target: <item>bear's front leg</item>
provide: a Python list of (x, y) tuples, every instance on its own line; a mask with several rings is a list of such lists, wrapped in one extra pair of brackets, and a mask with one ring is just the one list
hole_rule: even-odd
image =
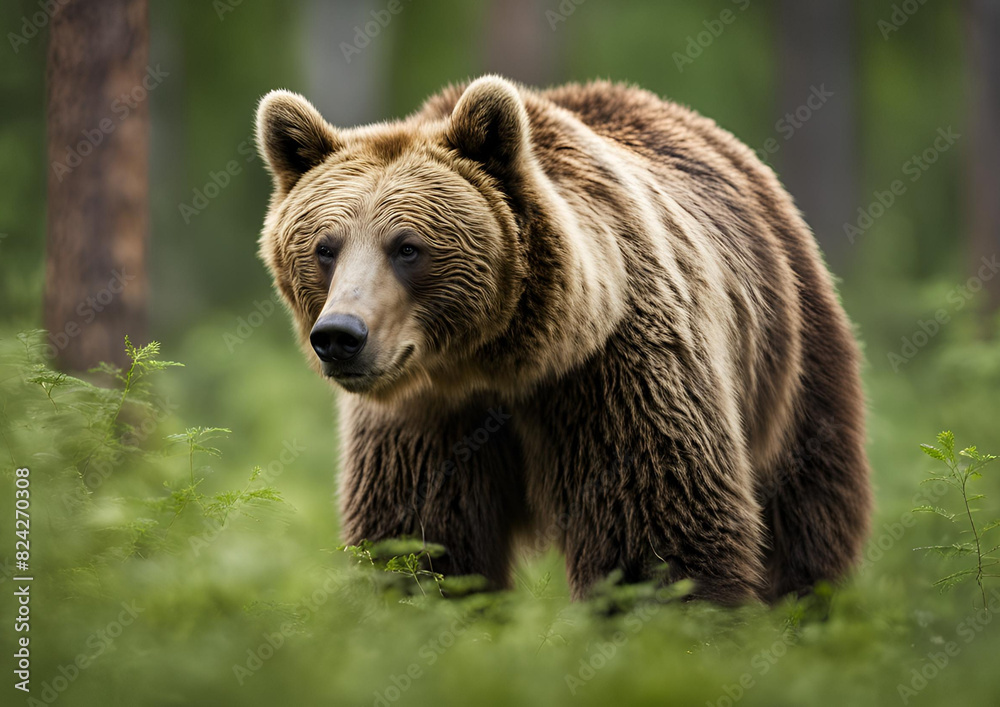
[(349, 544), (399, 537), (414, 537), (445, 546), (447, 555), (433, 560), (433, 570), (446, 575), (477, 574), (484, 576), (492, 588), (508, 587), (512, 532), (524, 512), (521, 457), (508, 408), (485, 400), (446, 411), (432, 403), (411, 402), (391, 409), (350, 397), (341, 404), (343, 453), (340, 492), (343, 539)]
[(658, 444), (637, 444), (630, 454), (603, 459), (594, 449), (593, 462), (584, 471), (565, 517), (569, 518), (564, 541), (568, 576), (574, 598), (585, 598), (596, 583), (618, 570), (626, 582), (646, 581), (659, 575), (656, 568), (667, 562), (666, 581), (693, 579), (692, 597), (730, 605), (758, 599), (763, 585), (762, 548), (765, 536), (755, 501), (718, 466), (680, 451), (677, 444), (669, 441)]
[(574, 598), (585, 598), (599, 581), (618, 571), (627, 583), (657, 578), (657, 566), (668, 563), (667, 581), (689, 578), (695, 581), (694, 596), (730, 605), (759, 598), (763, 581), (762, 552), (766, 537), (760, 509), (754, 498), (747, 457), (734, 424), (706, 403), (707, 395), (694, 395), (679, 382), (668, 390), (660, 387), (671, 380), (669, 367), (662, 367), (655, 378), (610, 368), (605, 360), (538, 392), (520, 411), (518, 423), (529, 465), (525, 475), (530, 502), (543, 518), (563, 518), (562, 548), (566, 556), (568, 577)]

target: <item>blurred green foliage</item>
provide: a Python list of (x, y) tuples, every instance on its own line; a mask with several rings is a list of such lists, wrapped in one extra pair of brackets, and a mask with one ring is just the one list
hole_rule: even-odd
[[(307, 370), (254, 251), (271, 186), (251, 143), (256, 100), (273, 87), (312, 93), (306, 70), (316, 47), (305, 40), (312, 6), (305, 2), (229, 2), (221, 18), (216, 3), (151, 0), (152, 62), (171, 74), (150, 96), (152, 116), (151, 332), (185, 368), (155, 373), (159, 381), (109, 422), (108, 410), (121, 396), (47, 371), (28, 341), (15, 334), (39, 326), (45, 263), (45, 31), (16, 50), (0, 47), (0, 171), (7, 176), (0, 198), (0, 457), (32, 468), (32, 558), (39, 578), (33, 589), (33, 681), (51, 685), (81, 653), (93, 659), (58, 695), (59, 704), (522, 704), (885, 704), (900, 699), (900, 684), (917, 692), (906, 703), (937, 704), (961, 696), (971, 704), (992, 704), (1000, 687), (994, 666), (1000, 633), (974, 606), (979, 588), (962, 587), (944, 596), (931, 586), (950, 566), (912, 550), (956, 541), (946, 519), (906, 515), (925, 501), (919, 483), (934, 465), (917, 448), (944, 428), (995, 452), (1000, 414), (1000, 345), (983, 337), (976, 294), (953, 296), (966, 283), (963, 160), (971, 146), (961, 140), (856, 242), (841, 277), (842, 297), (866, 347), (872, 458), (879, 508), (865, 566), (847, 587), (811, 600), (733, 611), (672, 603), (660, 608), (614, 592), (594, 604), (570, 605), (560, 557), (550, 554), (521, 563), (512, 593), (442, 602), (356, 566), (338, 546), (335, 504), (336, 428), (330, 390)], [(558, 47), (551, 82), (601, 77), (637, 83), (709, 115), (755, 148), (774, 135), (777, 67), (775, 3), (754, 0), (694, 64), (679, 72), (671, 56), (732, 2), (585, 1), (551, 32)], [(899, 176), (904, 162), (930, 145), (938, 128), (965, 129), (959, 3), (927, 3), (887, 40), (875, 24), (890, 14), (894, 2), (854, 3), (861, 205)], [(443, 85), (491, 70), (482, 44), (490, 16), (482, 2), (411, 2), (363, 52), (376, 62), (371, 120), (402, 116)], [(125, 443), (102, 448), (107, 479), (88, 492), (80, 457), (106, 436), (108, 423)], [(0, 27), (16, 33), (39, 6), (32, 0), (9, 0), (0, 5)], [(994, 469), (978, 482), (988, 518), (996, 518), (1000, 487)], [(915, 333), (943, 307), (950, 320), (918, 347)], [(352, 40), (353, 23), (328, 27), (330, 45)], [(124, 610), (133, 601), (134, 620), (108, 641)], [(0, 503), (0, 528), (13, 527), (11, 503)], [(3, 628), (0, 650), (10, 656), (13, 633)], [(0, 601), (7, 608), (12, 586), (4, 573)], [(951, 641), (960, 652), (935, 666)], [(3, 486), (13, 489), (13, 469), (5, 466)], [(216, 425), (233, 432), (207, 442)], [(209, 198), (207, 184), (228, 181)]]
[[(30, 468), (32, 671), (35, 699), (82, 705), (335, 703), (339, 704), (731, 704), (887, 704), (906, 694), (906, 704), (934, 705), (959, 694), (971, 704), (989, 704), (1000, 683), (993, 666), (1000, 639), (993, 623), (1000, 606), (1000, 583), (986, 576), (984, 592), (992, 612), (983, 612), (980, 588), (973, 582), (941, 595), (934, 582), (955, 571), (955, 557), (924, 557), (914, 549), (966, 540), (949, 518), (910, 512), (917, 504), (960, 508), (960, 499), (920, 485), (940, 465), (909, 442), (938, 417), (937, 399), (921, 400), (906, 378), (883, 374), (869, 377), (874, 414), (871, 427), (880, 509), (863, 564), (847, 586), (769, 608), (721, 609), (704, 605), (653, 601), (683, 595), (686, 588), (606, 587), (589, 603), (570, 604), (561, 557), (524, 555), (515, 570), (516, 589), (502, 594), (464, 594), (468, 583), (423, 572), (416, 560), (436, 548), (410, 544), (338, 549), (333, 505), (334, 426), (320, 413), (328, 393), (300, 374), (299, 355), (259, 336), (246, 341), (247, 354), (213, 362), (198, 342), (169, 356), (196, 362), (182, 368), (163, 368), (149, 349), (145, 375), (123, 396), (125, 378), (108, 390), (46, 369), (40, 334), (0, 338), (0, 454), (10, 459), (2, 483), (13, 490), (16, 466)], [(947, 409), (956, 430), (978, 429), (984, 416), (995, 419), (1000, 407), (994, 397), (985, 403)], [(985, 468), (975, 485), (983, 520), (1000, 517), (1000, 479)], [(211, 371), (222, 396), (209, 410), (192, 406), (201, 370)], [(0, 575), (0, 601), (12, 611), (11, 560)], [(947, 381), (948, 358), (934, 352), (923, 365)], [(13, 654), (13, 632), (0, 632), (0, 651)], [(981, 345), (953, 341), (947, 349), (962, 352)], [(3, 504), (0, 519), (12, 528), (11, 504)], [(438, 585), (458, 598), (441, 599)]]

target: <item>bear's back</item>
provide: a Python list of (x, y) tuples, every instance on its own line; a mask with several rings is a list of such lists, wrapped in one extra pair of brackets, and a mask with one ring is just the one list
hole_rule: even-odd
[[(749, 147), (714, 121), (682, 105), (660, 98), (647, 90), (606, 81), (596, 81), (585, 84), (570, 84), (535, 94), (542, 103), (550, 103), (569, 111), (593, 131), (644, 159), (645, 166), (658, 174), (669, 191), (686, 197), (685, 201), (715, 217), (765, 210), (784, 221), (784, 230), (796, 240), (802, 235), (804, 223), (796, 222), (798, 215), (791, 200), (770, 168), (764, 165)], [(546, 149), (543, 129), (535, 142), (536, 149)], [(533, 115), (533, 123), (539, 122), (539, 116)], [(529, 114), (534, 112), (529, 100)]]
[[(581, 84), (572, 83), (541, 91), (525, 87), (519, 88), (530, 120), (532, 148), (543, 170), (556, 182), (572, 182), (582, 172), (566, 169), (570, 163), (586, 168), (582, 176), (589, 177), (602, 171), (598, 160), (575, 143), (566, 122), (565, 110), (597, 135), (612, 142), (631, 155), (632, 167), (654, 174), (664, 192), (672, 195), (706, 221), (728, 226), (718, 230), (730, 247), (755, 249), (745, 235), (761, 231), (762, 221), (784, 244), (794, 264), (812, 265), (820, 259), (811, 234), (773, 171), (761, 162), (748, 146), (713, 121), (692, 110), (637, 87), (602, 80)], [(437, 120), (448, 118), (467, 85), (452, 85), (428, 99), (414, 118)], [(567, 152), (577, 152), (582, 159), (567, 159)]]

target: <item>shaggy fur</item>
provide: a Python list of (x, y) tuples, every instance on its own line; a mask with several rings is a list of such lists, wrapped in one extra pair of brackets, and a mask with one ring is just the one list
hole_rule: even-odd
[[(575, 598), (617, 569), (627, 582), (648, 578), (661, 559), (669, 563), (671, 579), (693, 577), (698, 596), (726, 604), (805, 591), (819, 580), (839, 580), (857, 559), (867, 532), (870, 506), (858, 351), (813, 237), (774, 175), (738, 140), (702, 116), (634, 88), (600, 82), (539, 92), (488, 76), (467, 85), (449, 87), (406, 120), (347, 130), (334, 129), (300, 96), (279, 90), (265, 97), (258, 112), (258, 140), (276, 186), (260, 243), (262, 255), (293, 314), (303, 348), (315, 367), (341, 386), (342, 516), (345, 542), (413, 535), (446, 545), (449, 554), (434, 569), (484, 575), (494, 586), (507, 586), (516, 539), (554, 538), (566, 555), (569, 581)], [(361, 370), (350, 375), (320, 363), (309, 347), (309, 331), (321, 314), (347, 312), (366, 321), (370, 333)], [(413, 263), (397, 255), (403, 242), (415, 246)]]

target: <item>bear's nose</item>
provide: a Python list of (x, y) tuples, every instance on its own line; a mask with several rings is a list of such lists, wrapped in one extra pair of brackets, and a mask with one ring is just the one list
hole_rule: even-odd
[(346, 361), (355, 357), (364, 347), (368, 334), (367, 326), (359, 317), (347, 314), (332, 314), (320, 318), (315, 324), (310, 334), (310, 342), (320, 359), (325, 362), (340, 361)]

